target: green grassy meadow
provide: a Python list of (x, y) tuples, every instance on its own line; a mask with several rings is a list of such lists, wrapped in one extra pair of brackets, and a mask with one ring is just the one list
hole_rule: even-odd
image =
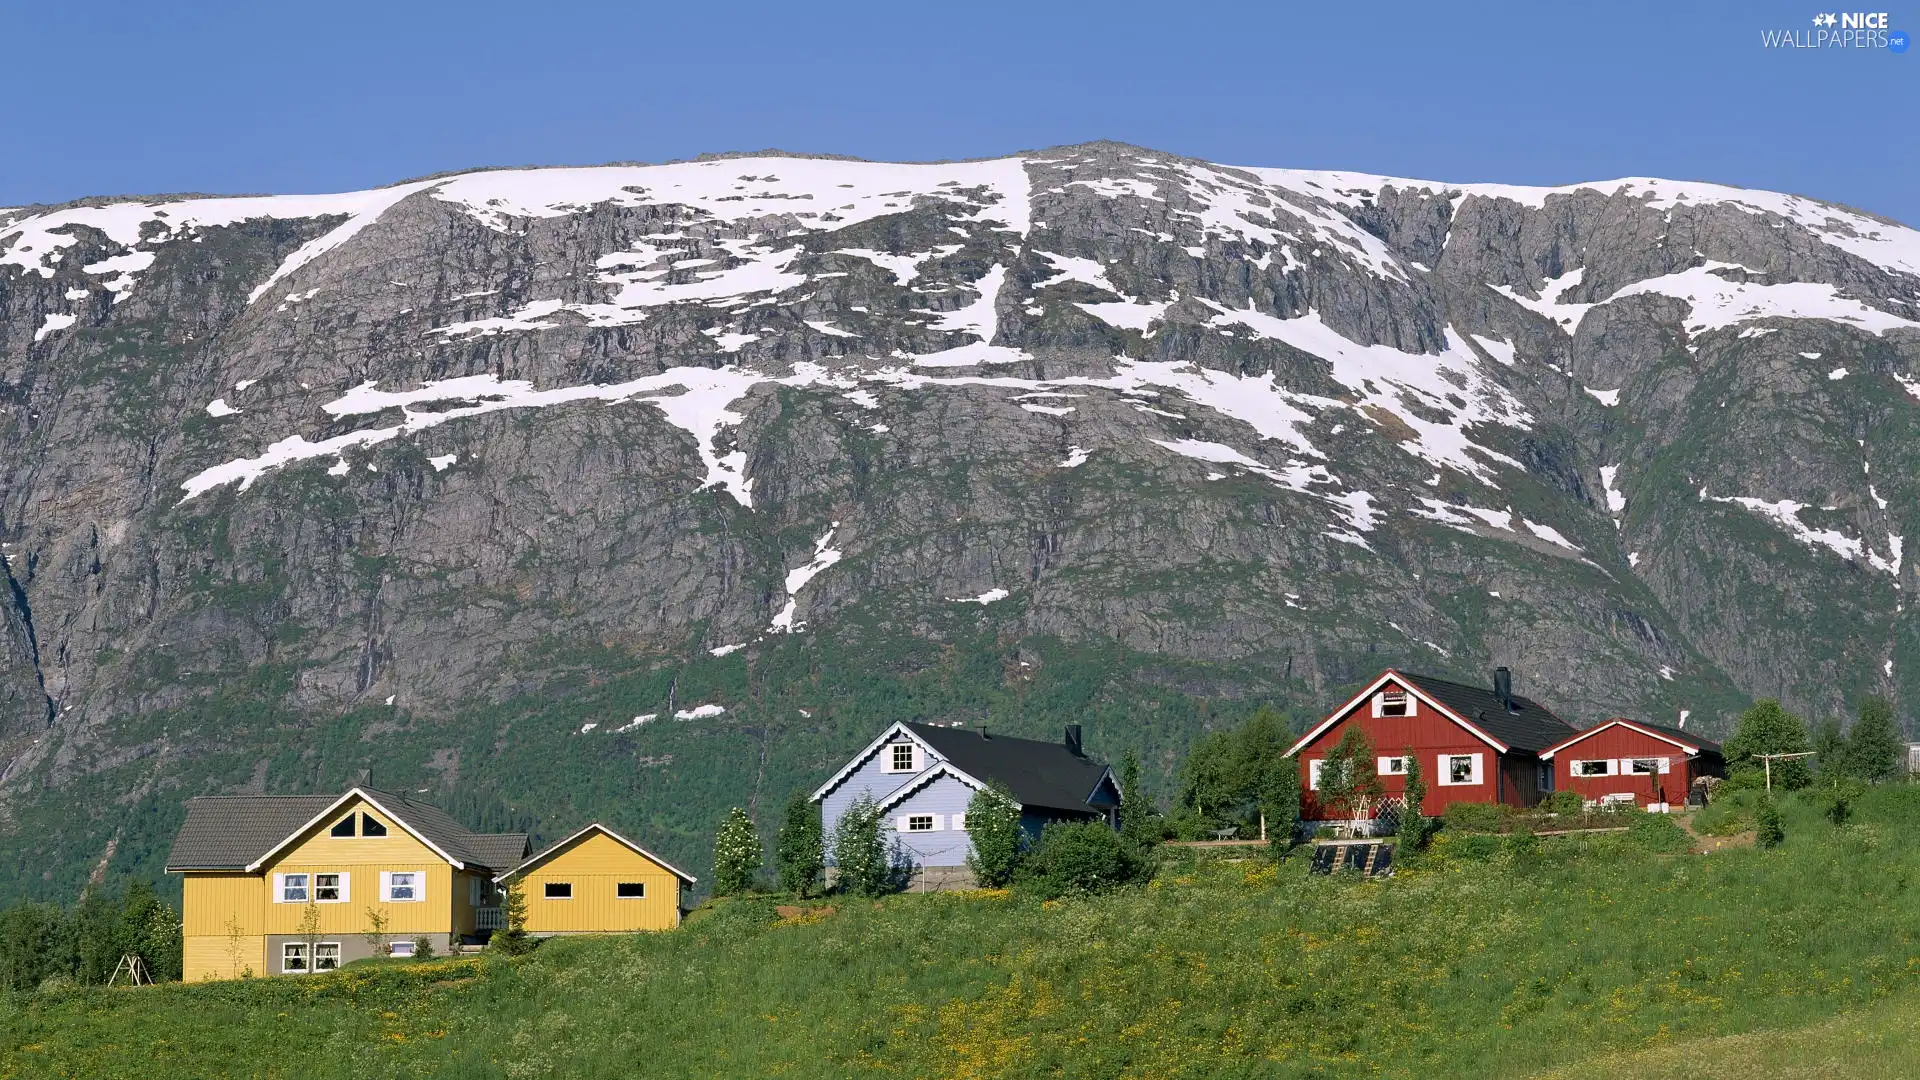
[(1443, 832), (1427, 859), (1388, 881), (1310, 878), (1298, 856), (1277, 869), (1267, 860), (1173, 851), (1149, 886), (1046, 903), (1020, 892), (898, 896), (780, 921), (769, 898), (726, 901), (699, 912), (679, 931), (641, 937), (552, 940), (524, 959), (481, 958), (353, 967), (338, 974), (132, 990), (78, 989), (10, 998), (0, 1019), (0, 1077), (953, 1077), (1593, 1077), (1631, 1075), (1830, 1077), (1920, 1075), (1920, 786), (1875, 788), (1847, 826), (1832, 826), (1809, 804), (1787, 800), (1787, 843), (1771, 852), (1740, 845), (1700, 855), (1664, 828), (1524, 842)]

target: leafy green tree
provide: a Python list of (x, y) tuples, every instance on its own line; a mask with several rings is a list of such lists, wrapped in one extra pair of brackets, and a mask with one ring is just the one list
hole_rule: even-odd
[[(839, 888), (854, 895), (873, 896), (886, 892), (892, 879), (893, 868), (887, 846), (881, 834), (881, 812), (870, 795), (862, 794), (842, 813), (835, 826), (832, 849), (833, 861), (837, 871)], [(969, 819), (969, 833), (973, 825)]]
[(1418, 851), (1425, 846), (1433, 830), (1433, 821), (1424, 814), (1423, 807), (1427, 789), (1418, 756), (1410, 746), (1404, 750), (1405, 766), (1403, 796), (1404, 805), (1398, 830), (1399, 846), (1404, 854)]
[(818, 808), (803, 792), (796, 791), (788, 800), (776, 842), (776, 868), (780, 888), (798, 898), (804, 898), (814, 887), (824, 867), (823, 828)]
[(149, 882), (135, 878), (126, 888), (121, 900), (119, 938), (126, 953), (136, 954), (143, 960), (151, 978), (157, 981), (177, 981), (181, 976), (183, 943), (181, 935), (181, 921), (178, 913), (156, 896)]
[[(1812, 750), (1806, 726), (1802, 719), (1784, 709), (1776, 699), (1761, 699), (1743, 713), (1738, 721), (1734, 735), (1724, 743), (1724, 752), (1730, 770), (1746, 767), (1762, 769), (1761, 755), (1804, 752)], [(1774, 786), (1790, 790), (1807, 786), (1811, 782), (1812, 773), (1804, 758), (1772, 761), (1772, 781)]]
[(1846, 748), (1847, 774), (1870, 783), (1883, 782), (1897, 777), (1903, 769), (1906, 745), (1895, 716), (1892, 703), (1886, 697), (1872, 696), (1862, 703), (1858, 718), (1848, 734)]
[(1820, 782), (1834, 782), (1849, 774), (1851, 766), (1848, 743), (1838, 719), (1829, 717), (1814, 728), (1812, 742), (1815, 755), (1813, 759)]
[(53, 904), (25, 903), (0, 911), (0, 988), (31, 991), (52, 974), (72, 972), (74, 957), (66, 913)]
[(999, 888), (1010, 883), (1019, 867), (1025, 839), (1021, 823), (1021, 810), (1010, 791), (996, 780), (971, 796), (966, 815), (966, 826), (971, 846), (966, 862), (980, 888)]
[(1211, 820), (1221, 822), (1236, 821), (1248, 807), (1259, 808), (1263, 795), (1269, 791), (1274, 771), (1284, 763), (1293, 737), (1283, 715), (1269, 706), (1263, 706), (1239, 728), (1211, 732), (1193, 748), (1184, 766), (1181, 803)]
[(1341, 738), (1322, 762), (1317, 800), (1338, 818), (1353, 819), (1365, 813), (1372, 802), (1381, 796), (1382, 786), (1378, 777), (1374, 744), (1358, 724), (1347, 726)]
[(1301, 813), (1298, 765), (1295, 759), (1285, 756), (1271, 762), (1260, 800), (1269, 852), (1277, 861), (1285, 858), (1293, 846), (1294, 834)]
[(1137, 752), (1130, 748), (1123, 755), (1120, 773), (1120, 785), (1123, 801), (1119, 813), (1122, 835), (1130, 843), (1141, 845), (1150, 843), (1159, 836), (1157, 816), (1142, 787), (1141, 768)]
[(743, 809), (736, 807), (730, 810), (717, 830), (715, 842), (713, 876), (714, 896), (725, 896), (749, 891), (765, 860), (761, 842), (752, 820)]

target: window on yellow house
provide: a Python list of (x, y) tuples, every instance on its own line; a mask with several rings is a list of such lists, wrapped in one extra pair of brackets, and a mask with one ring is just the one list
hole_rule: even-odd
[(314, 901), (325, 903), (342, 902), (348, 899), (346, 879), (346, 875), (338, 873), (320, 873), (314, 875)]
[(388, 835), (388, 829), (384, 824), (364, 812), (361, 816), (361, 836), (366, 837), (383, 837)]
[(645, 884), (641, 882), (622, 882), (617, 884), (616, 889), (617, 898), (645, 898)]
[(341, 947), (339, 943), (323, 943), (316, 943), (313, 970), (317, 972), (337, 970), (340, 966), (341, 954)]
[(282, 973), (306, 973), (309, 969), (306, 944), (302, 942), (290, 942), (283, 945), (283, 956)]
[(568, 882), (547, 882), (544, 886), (544, 897), (548, 899), (569, 899), (573, 898), (572, 884)]
[(330, 836), (337, 838), (349, 838), (356, 835), (354, 826), (355, 816), (350, 814), (334, 825), (330, 831)]

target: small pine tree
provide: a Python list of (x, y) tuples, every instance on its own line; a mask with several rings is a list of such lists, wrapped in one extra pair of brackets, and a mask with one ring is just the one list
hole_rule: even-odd
[(1403, 806), (1399, 828), (1399, 845), (1403, 854), (1417, 851), (1424, 847), (1432, 831), (1432, 820), (1425, 816), (1423, 807), (1427, 789), (1417, 753), (1410, 747), (1404, 751), (1405, 764)]
[(1894, 715), (1892, 703), (1886, 697), (1874, 696), (1864, 700), (1857, 720), (1848, 734), (1846, 748), (1847, 773), (1863, 781), (1877, 783), (1892, 779), (1898, 775), (1903, 763), (1905, 743)]
[(1120, 784), (1123, 802), (1119, 812), (1122, 835), (1131, 845), (1140, 846), (1152, 842), (1148, 827), (1154, 817), (1152, 806), (1142, 789), (1141, 769), (1137, 753), (1130, 747), (1124, 754), (1121, 767)]
[(744, 810), (736, 807), (729, 811), (717, 831), (714, 852), (714, 894), (720, 897), (749, 891), (764, 861), (764, 853), (759, 836), (751, 819)]
[(1780, 845), (1785, 839), (1784, 825), (1777, 804), (1770, 798), (1763, 801), (1757, 815), (1756, 832), (1756, 844), (1763, 849), (1771, 849)]
[(507, 885), (502, 901), (502, 906), (506, 927), (493, 932), (488, 942), (488, 949), (506, 956), (518, 956), (531, 950), (532, 944), (525, 929), (527, 906), (523, 883), (516, 879)]
[(1264, 816), (1269, 852), (1277, 862), (1284, 859), (1293, 846), (1295, 830), (1300, 817), (1300, 789), (1297, 759), (1282, 757), (1270, 763), (1261, 796), (1261, 811)]
[(824, 866), (823, 830), (818, 809), (804, 793), (796, 791), (788, 801), (777, 839), (775, 857), (780, 888), (798, 898), (803, 898), (812, 890)]
[(842, 813), (835, 825), (832, 852), (840, 889), (853, 895), (872, 896), (885, 892), (893, 874), (893, 866), (887, 846), (880, 832), (881, 812), (870, 795), (862, 794)]
[(1847, 741), (1838, 719), (1829, 718), (1814, 728), (1812, 745), (1815, 753), (1813, 760), (1821, 783), (1830, 784), (1849, 774), (1852, 762), (1849, 757)]
[(1024, 841), (1020, 807), (1008, 790), (997, 782), (990, 782), (987, 787), (976, 792), (969, 801), (966, 824), (972, 850), (968, 854), (967, 863), (979, 886), (986, 888), (1003, 887), (1011, 882), (1019, 866)]

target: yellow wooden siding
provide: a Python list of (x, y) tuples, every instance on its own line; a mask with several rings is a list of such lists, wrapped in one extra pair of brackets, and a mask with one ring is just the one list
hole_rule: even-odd
[[(527, 899), (526, 929), (532, 933), (622, 932), (671, 929), (679, 924), (680, 879), (662, 867), (607, 836), (593, 832), (514, 879)], [(646, 895), (640, 899), (620, 899), (615, 888), (621, 882), (644, 882)], [(548, 882), (567, 882), (573, 885), (572, 899), (546, 899), (545, 887)]]
[[(315, 903), (322, 933), (365, 933), (368, 929), (367, 908), (378, 908), (388, 920), (387, 932), (394, 935), (445, 933), (454, 931), (455, 873), (452, 866), (388, 816), (357, 799), (320, 822), (261, 870), (266, 934), (298, 934), (308, 904), (278, 902), (274, 876), (290, 873), (338, 873), (347, 875), (347, 900), (340, 902)], [(412, 871), (423, 874), (424, 894), (422, 901), (380, 902), (381, 872)], [(387, 837), (331, 837), (328, 831), (349, 812), (368, 814), (388, 827)]]
[(476, 882), (484, 902), (487, 889), (487, 879), (485, 875), (463, 871), (455, 874), (453, 884), (453, 906), (452, 910), (453, 932), (459, 934), (471, 934), (475, 932), (477, 919), (475, 906), (472, 901)]
[(268, 974), (265, 959), (265, 938), (260, 936), (244, 936), (237, 938), (221, 936), (187, 936), (183, 938), (183, 981), (192, 982), (214, 979), (237, 978), (249, 973), (256, 976)]
[(228, 937), (236, 928), (240, 934), (257, 936), (265, 933), (265, 883), (260, 876), (234, 873), (186, 873), (183, 882), (183, 935), (187, 937)]

